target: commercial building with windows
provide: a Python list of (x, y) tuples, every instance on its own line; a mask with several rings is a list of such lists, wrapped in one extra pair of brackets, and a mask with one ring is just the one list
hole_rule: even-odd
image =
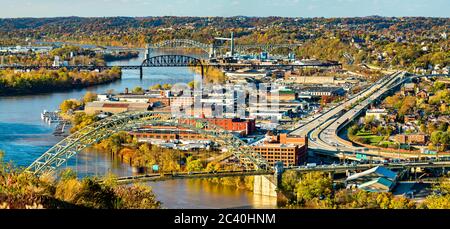
[(292, 144), (264, 144), (262, 145), (258, 145), (252, 147), (255, 152), (258, 153), (265, 158), (270, 166), (274, 166), (277, 161), (282, 161), (284, 166), (296, 166), (306, 158), (306, 146), (299, 146)]
[(279, 135), (275, 135), (267, 136), (263, 144), (257, 145), (252, 147), (255, 152), (260, 153), (267, 161), (270, 166), (274, 166), (277, 161), (282, 161), (284, 166), (295, 166), (300, 164), (306, 161), (308, 144), (306, 137), (303, 137), (285, 134), (281, 134)]

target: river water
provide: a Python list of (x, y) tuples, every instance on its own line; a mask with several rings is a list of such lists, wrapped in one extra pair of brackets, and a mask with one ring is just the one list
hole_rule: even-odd
[[(131, 89), (137, 86), (147, 88), (157, 83), (186, 83), (194, 80), (194, 74), (186, 68), (145, 68), (144, 73), (144, 78), (139, 80), (139, 70), (124, 70), (121, 80), (108, 84), (67, 91), (26, 96), (20, 96), (0, 97), (0, 150), (5, 151), (4, 161), (20, 166), (28, 166), (44, 152), (62, 139), (52, 135), (54, 127), (42, 122), (39, 114), (44, 110), (52, 111), (58, 109), (59, 104), (64, 100), (73, 98), (77, 99), (82, 98), (85, 93), (89, 91), (103, 93), (110, 89), (120, 92), (127, 88)], [(200, 180), (173, 180), (169, 181), (148, 183), (162, 203), (164, 208), (270, 208), (275, 206), (276, 199), (267, 197), (254, 197), (251, 192), (213, 184)], [(95, 175), (100, 175), (111, 172), (120, 176), (131, 175), (132, 171), (130, 167), (104, 154), (90, 150), (81, 153), (68, 162), (66, 166), (74, 168), (80, 176)], [(108, 63), (110, 65), (138, 65), (142, 62), (143, 58), (142, 52), (139, 58)]]

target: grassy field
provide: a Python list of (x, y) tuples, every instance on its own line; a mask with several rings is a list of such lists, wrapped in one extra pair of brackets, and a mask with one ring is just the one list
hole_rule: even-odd
[(362, 132), (360, 131), (355, 135), (362, 139), (369, 139), (365, 141), (369, 142), (372, 145), (377, 145), (382, 141), (384, 140), (384, 136), (380, 136), (374, 135), (370, 132)]

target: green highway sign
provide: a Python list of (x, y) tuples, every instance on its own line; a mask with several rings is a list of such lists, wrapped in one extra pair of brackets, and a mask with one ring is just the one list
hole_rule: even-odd
[(357, 159), (361, 159), (366, 160), (367, 159), (367, 155), (357, 153), (356, 156)]

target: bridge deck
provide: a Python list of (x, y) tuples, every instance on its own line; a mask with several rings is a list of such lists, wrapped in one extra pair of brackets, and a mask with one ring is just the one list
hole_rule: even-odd
[(267, 175), (274, 174), (270, 171), (261, 170), (257, 171), (258, 170), (248, 170), (246, 171), (229, 171), (207, 172), (187, 172), (165, 173), (161, 173), (149, 174), (133, 176), (123, 177), (118, 178), (117, 181), (120, 184), (132, 183), (137, 182), (152, 182), (165, 180), (176, 179), (181, 179), (204, 178), (227, 177), (244, 176)]
[[(165, 173), (160, 174), (158, 173), (141, 175), (124, 177), (117, 178), (117, 183), (122, 184), (140, 182), (151, 182), (174, 179), (185, 179), (227, 177), (244, 176), (269, 175), (273, 175), (274, 171), (256, 170), (242, 170), (236, 171), (198, 172), (187, 172)], [(334, 166), (330, 165), (310, 167), (305, 166), (289, 167), (284, 170), (294, 170), (301, 173), (318, 172), (344, 173), (347, 171), (351, 171), (366, 170), (378, 166), (384, 166), (390, 169), (404, 169), (421, 167), (419, 168), (450, 168), (450, 161), (444, 161), (440, 162), (426, 162), (404, 163), (376, 164), (361, 164), (341, 166)]]

